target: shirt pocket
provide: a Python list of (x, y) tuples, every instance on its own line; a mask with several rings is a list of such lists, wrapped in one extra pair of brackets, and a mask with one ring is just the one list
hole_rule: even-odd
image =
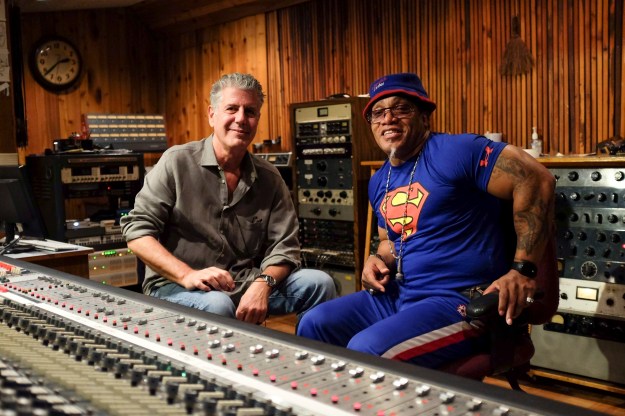
[(238, 229), (234, 234), (238, 237), (233, 242), (236, 246), (235, 250), (239, 251), (243, 256), (250, 258), (256, 257), (266, 239), (265, 221), (257, 217), (250, 218), (241, 216), (236, 216), (236, 220)]

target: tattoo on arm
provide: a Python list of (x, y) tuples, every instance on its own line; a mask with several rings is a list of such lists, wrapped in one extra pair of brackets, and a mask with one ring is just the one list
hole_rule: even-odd
[(541, 247), (551, 230), (550, 223), (551, 210), (549, 201), (544, 200), (541, 193), (540, 178), (517, 159), (500, 156), (495, 165), (493, 173), (496, 179), (505, 181), (509, 183), (513, 200), (514, 226), (517, 236), (517, 250), (523, 250), (530, 255)]

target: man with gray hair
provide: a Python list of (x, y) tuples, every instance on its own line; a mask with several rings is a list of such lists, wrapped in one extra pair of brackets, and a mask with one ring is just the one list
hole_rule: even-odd
[(297, 313), (298, 317), (317, 304), (336, 297), (334, 282), (325, 272), (301, 268), (297, 217), (289, 191), (278, 171), (272, 164), (249, 153), (247, 149), (256, 133), (264, 97), (261, 84), (250, 74), (233, 73), (221, 77), (212, 87), (208, 116), (214, 134), (205, 139), (171, 147), (146, 176), (144, 186), (137, 195), (133, 210), (121, 221), (124, 236), (130, 249), (146, 264), (146, 275), (143, 285), (143, 293), (176, 303), (252, 323), (261, 323), (268, 315)]

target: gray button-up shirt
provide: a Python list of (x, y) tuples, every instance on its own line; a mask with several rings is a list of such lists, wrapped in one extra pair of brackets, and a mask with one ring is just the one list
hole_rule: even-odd
[[(278, 171), (271, 163), (248, 154), (244, 157), (241, 167), (241, 177), (230, 202), (224, 173), (217, 162), (210, 138), (172, 147), (165, 152), (159, 161), (146, 176), (144, 186), (137, 195), (133, 210), (121, 220), (124, 237), (128, 241), (145, 236), (155, 237), (175, 256), (197, 270), (213, 266), (228, 270), (237, 284), (235, 290), (229, 293), (236, 303), (257, 274), (268, 266), (287, 263), (296, 268), (300, 267), (300, 250), (298, 238), (298, 221), (290, 193)], [(149, 294), (153, 289), (170, 282), (146, 266), (146, 276), (143, 285), (144, 293)]]

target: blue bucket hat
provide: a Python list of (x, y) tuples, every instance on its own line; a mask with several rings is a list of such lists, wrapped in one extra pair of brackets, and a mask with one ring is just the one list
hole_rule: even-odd
[(373, 105), (381, 99), (391, 96), (404, 96), (416, 99), (418, 106), (431, 112), (436, 109), (436, 105), (433, 101), (429, 99), (428, 95), (424, 88), (420, 79), (415, 73), (399, 73), (384, 76), (378, 79), (371, 84), (369, 91), (370, 99), (363, 111), (363, 116), (366, 118)]

